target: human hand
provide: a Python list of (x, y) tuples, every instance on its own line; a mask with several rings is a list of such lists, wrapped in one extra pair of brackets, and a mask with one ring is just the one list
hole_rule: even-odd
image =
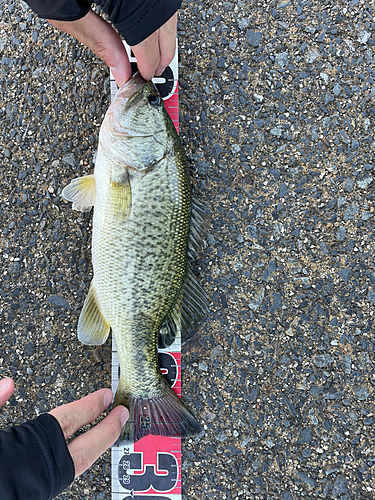
[(1, 380), (0, 381), (0, 408), (3, 406), (12, 395), (14, 390), (14, 383), (12, 379), (8, 377)]
[[(97, 425), (74, 439), (67, 446), (75, 467), (75, 477), (79, 476), (97, 460), (118, 438), (122, 428), (128, 418), (129, 414), (128, 410), (123, 406), (117, 406)], [(67, 439), (84, 426), (92, 422), (102, 414), (112, 401), (112, 391), (109, 389), (101, 389), (77, 401), (57, 407), (48, 413), (55, 417), (61, 426), (65, 440)]]
[[(120, 37), (111, 25), (90, 9), (87, 15), (80, 19), (73, 21), (59, 21), (48, 19), (51, 24), (58, 29), (70, 34), (89, 48), (111, 68), (113, 75), (118, 86), (121, 87), (132, 75), (130, 63), (124, 46)], [(177, 22), (177, 12), (162, 26), (139, 44), (131, 47), (136, 58), (139, 71), (141, 75), (146, 81), (151, 80), (154, 75), (160, 75), (172, 60), (175, 54)]]
[[(120, 434), (122, 428), (129, 416), (128, 410), (122, 406), (117, 406), (97, 425), (88, 431), (74, 439), (67, 445), (74, 464), (75, 472), (75, 477), (79, 476), (89, 467), (116, 441)], [(82, 427), (92, 422), (101, 415), (108, 406), (112, 400), (112, 391), (109, 389), (101, 389), (77, 401), (57, 407), (48, 413), (54, 416), (59, 423), (65, 439), (67, 439)], [(12, 378), (5, 378), (0, 381), (0, 409), (13, 394), (14, 386)]]

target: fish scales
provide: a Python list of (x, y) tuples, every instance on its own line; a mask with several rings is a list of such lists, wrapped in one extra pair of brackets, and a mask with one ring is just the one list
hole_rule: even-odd
[[(94, 205), (92, 248), (94, 276), (79, 319), (78, 337), (84, 344), (101, 344), (105, 342), (111, 327), (120, 360), (120, 380), (113, 405), (123, 404), (128, 407), (130, 416), (122, 431), (120, 442), (135, 441), (148, 434), (167, 435), (187, 437), (200, 431), (200, 425), (181, 402), (161, 374), (158, 362), (157, 346), (164, 327), (170, 333), (187, 330), (206, 311), (206, 297), (191, 272), (188, 260), (189, 233), (194, 248), (199, 237), (199, 221), (204, 219), (199, 208), (192, 209), (188, 169), (184, 152), (177, 133), (155, 86), (136, 74), (117, 94), (105, 117), (101, 129), (94, 175), (73, 180), (63, 191), (63, 197), (72, 202), (76, 210), (88, 210)], [(192, 226), (192, 214), (196, 214), (197, 227)]]
[[(103, 192), (96, 200), (93, 225), (93, 248), (95, 248), (95, 269), (94, 284), (98, 292), (98, 300), (100, 308), (112, 328), (126, 386), (135, 394), (142, 395), (151, 389), (150, 379), (155, 380), (154, 373), (146, 373), (150, 366), (158, 368), (156, 363), (151, 364), (146, 361), (150, 356), (155, 356), (160, 328), (174, 301), (181, 284), (182, 278), (186, 272), (187, 258), (187, 236), (190, 208), (190, 191), (186, 168), (182, 162), (175, 162), (172, 142), (167, 157), (158, 163), (157, 167), (142, 178), (130, 180), (132, 196), (132, 209), (129, 218), (119, 222), (116, 206), (108, 202), (107, 192)], [(153, 331), (151, 343), (149, 333), (145, 332), (144, 347), (141, 342), (140, 332), (143, 327)], [(140, 355), (138, 346), (143, 346)], [(100, 241), (106, 241), (106, 245), (101, 245)], [(147, 359), (142, 356), (147, 352)]]

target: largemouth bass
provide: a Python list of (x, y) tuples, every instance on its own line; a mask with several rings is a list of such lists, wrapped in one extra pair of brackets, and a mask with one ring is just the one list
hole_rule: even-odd
[(129, 419), (122, 431), (119, 442), (136, 441), (148, 434), (185, 437), (198, 433), (201, 427), (167, 383), (159, 369), (157, 347), (160, 335), (165, 339), (176, 336), (179, 330), (188, 333), (207, 310), (206, 296), (191, 271), (188, 254), (196, 252), (200, 244), (204, 212), (200, 206), (192, 202), (187, 163), (182, 145), (157, 89), (152, 82), (145, 82), (138, 73), (119, 90), (102, 123), (94, 174), (75, 179), (63, 190), (63, 198), (74, 203), (72, 208), (82, 211), (90, 210), (94, 205), (92, 244), (93, 279), (78, 322), (78, 337), (82, 343), (92, 345), (104, 344), (112, 328), (120, 361), (120, 379), (113, 406), (121, 404), (129, 408)]

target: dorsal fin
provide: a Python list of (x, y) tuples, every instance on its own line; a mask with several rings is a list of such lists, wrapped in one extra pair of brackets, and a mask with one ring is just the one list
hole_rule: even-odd
[(172, 344), (181, 331), (181, 341), (184, 343), (191, 339), (195, 333), (200, 319), (208, 313), (209, 305), (207, 297), (204, 291), (194, 275), (194, 274), (189, 264), (188, 269), (188, 273), (181, 288), (180, 293), (172, 310), (161, 329), (160, 334), (159, 347), (166, 347)]
[(209, 216), (208, 216), (206, 207), (199, 201), (193, 197), (191, 208), (191, 212), (190, 231), (188, 245), (188, 255), (191, 260), (195, 259), (202, 253), (204, 246), (204, 239), (206, 235)]
[[(199, 321), (202, 318), (208, 313), (209, 307), (208, 299), (204, 291), (194, 275), (190, 262), (188, 265), (188, 272), (182, 285), (179, 295), (171, 312), (160, 330), (159, 347), (163, 348), (171, 345), (181, 332), (181, 342), (184, 343), (190, 340), (194, 335), (197, 329)], [(195, 260), (203, 251), (209, 216), (206, 208), (198, 199), (193, 198), (191, 208), (190, 232), (188, 243), (188, 253), (189, 261)]]

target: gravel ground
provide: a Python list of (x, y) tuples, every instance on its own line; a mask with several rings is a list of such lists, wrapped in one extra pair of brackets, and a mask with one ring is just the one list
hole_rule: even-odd
[[(197, 337), (183, 352), (183, 398), (205, 427), (201, 435), (184, 443), (183, 473), (184, 499), (373, 499), (375, 490), (374, 377), (375, 347), (373, 311), (375, 300), (374, 210), (375, 102), (375, 59), (374, 8), (362, 0), (322, 2), (305, 0), (274, 2), (184, 2), (179, 21), (181, 134), (190, 161), (194, 194), (210, 208), (211, 219), (205, 255), (198, 263), (200, 278), (211, 300), (211, 313)], [(110, 383), (110, 344), (92, 350), (80, 345), (76, 338), (76, 322), (91, 279), (90, 244), (90, 215), (75, 214), (60, 198), (60, 191), (72, 178), (92, 171), (100, 124), (109, 102), (109, 81), (106, 66), (69, 36), (59, 33), (37, 18), (21, 3), (0, 2), (1, 124), (0, 224), (2, 277), (0, 287), (1, 330), (0, 353), (1, 374), (13, 376), (17, 387), (13, 398), (1, 413), (3, 426), (18, 422)], [(58, 499), (110, 499), (109, 452)]]

